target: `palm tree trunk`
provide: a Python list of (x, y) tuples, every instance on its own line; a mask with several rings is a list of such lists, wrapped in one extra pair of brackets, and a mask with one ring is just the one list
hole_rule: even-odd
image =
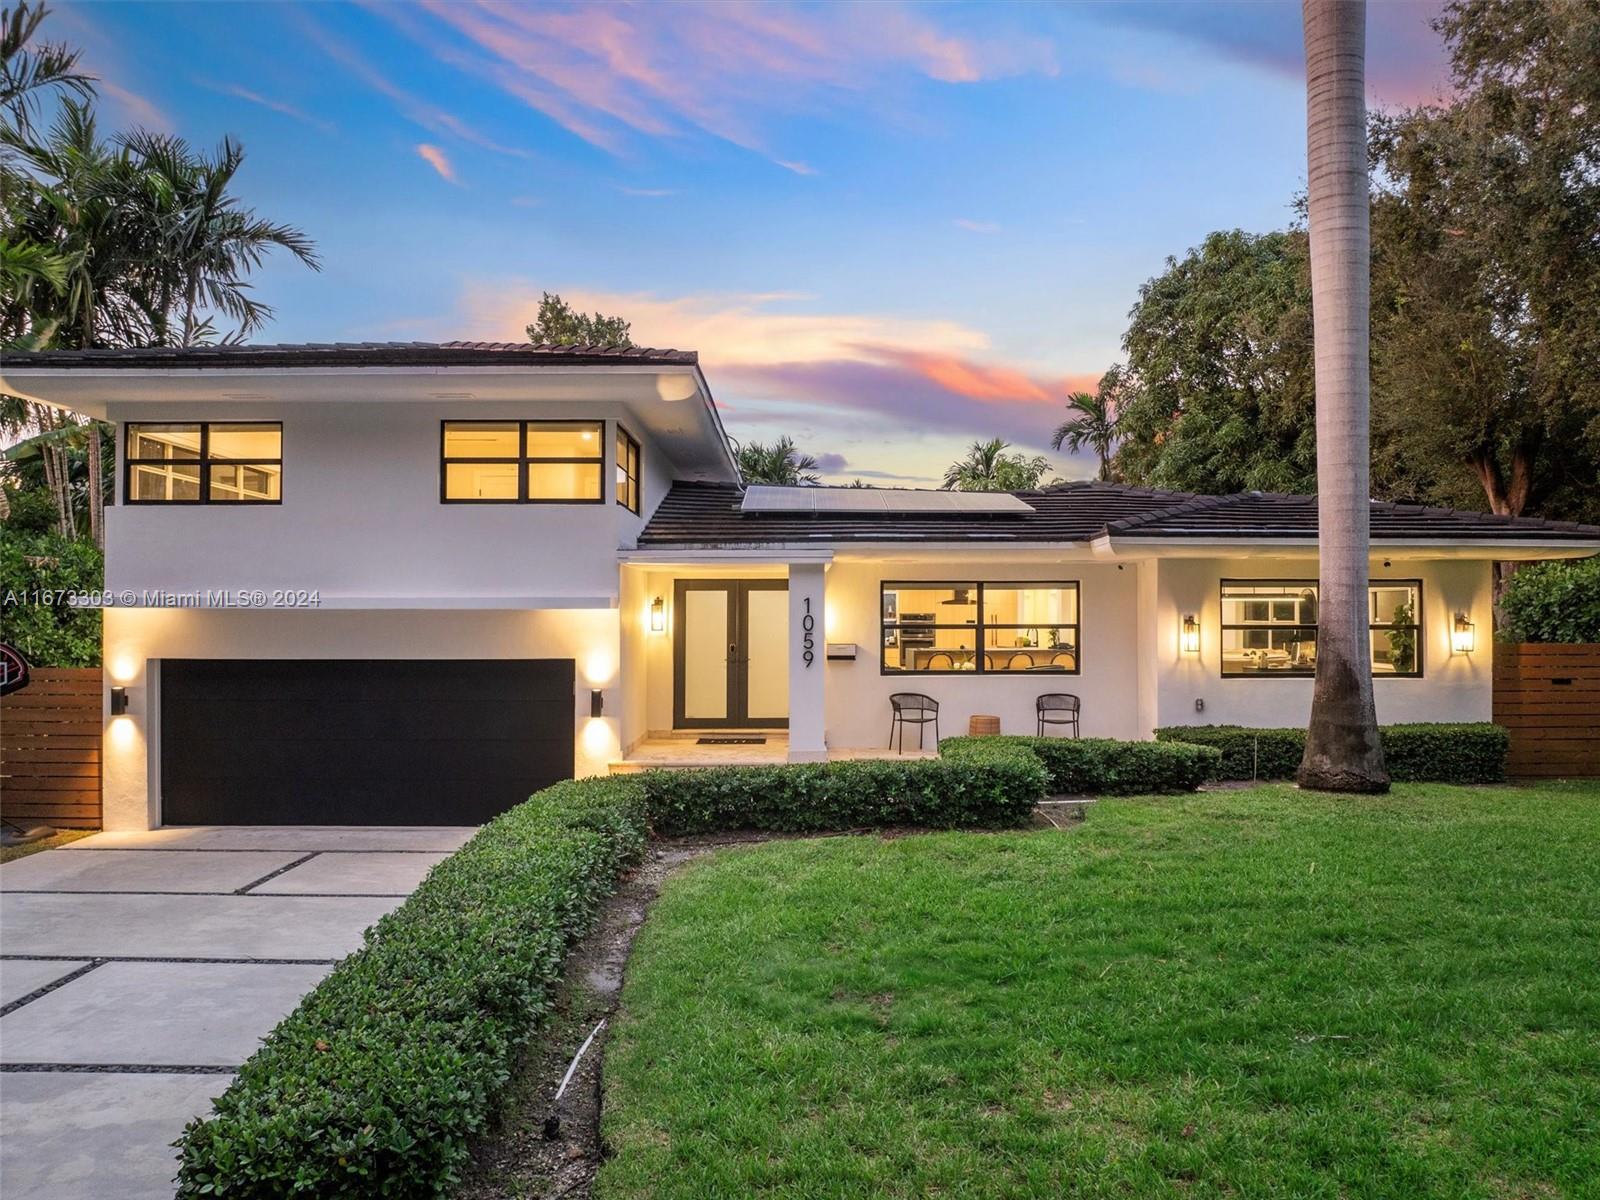
[(1302, 787), (1343, 792), (1382, 792), (1390, 786), (1377, 729), (1372, 683), (1368, 605), (1368, 564), (1370, 529), (1369, 357), (1370, 235), (1364, 95), (1365, 0), (1302, 0), (1307, 67), (1308, 203), (1313, 302), (1320, 574), (1319, 619), (1316, 676), (1305, 753), (1297, 777)]
[(101, 426), (97, 419), (90, 418), (88, 453), (88, 498), (91, 539), (97, 548), (104, 550), (103, 448)]

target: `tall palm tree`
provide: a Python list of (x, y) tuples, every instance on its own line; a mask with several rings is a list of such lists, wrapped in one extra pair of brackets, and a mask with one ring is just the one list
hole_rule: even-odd
[(1099, 480), (1111, 480), (1111, 450), (1115, 442), (1117, 420), (1110, 395), (1102, 388), (1095, 393), (1073, 392), (1067, 398), (1068, 419), (1058, 426), (1052, 438), (1052, 448), (1059, 451), (1064, 447), (1073, 454), (1087, 447), (1093, 449), (1099, 460)]
[(1302, 0), (1307, 71), (1308, 207), (1313, 300), (1320, 579), (1318, 646), (1312, 708), (1298, 780), (1302, 787), (1344, 792), (1382, 792), (1390, 786), (1377, 729), (1372, 683), (1368, 604), (1368, 562), (1370, 531), (1369, 359), (1370, 230), (1364, 95), (1365, 0)]
[(0, 11), (0, 111), (12, 131), (25, 136), (45, 94), (66, 90), (87, 101), (94, 94), (93, 77), (77, 68), (81, 51), (56, 43), (33, 43), (34, 36), (49, 10), (43, 4), (31, 5), (24, 1), (12, 9)]
[(821, 477), (815, 472), (819, 464), (813, 456), (799, 453), (792, 439), (786, 435), (769, 444), (753, 442), (740, 447), (737, 454), (737, 462), (743, 481), (747, 484), (781, 486), (818, 485)]
[(942, 487), (946, 490), (973, 491), (1020, 491), (1037, 487), (1049, 464), (1043, 456), (1027, 458), (1020, 454), (1007, 454), (1008, 444), (1003, 439), (996, 438), (981, 442), (974, 442), (969, 448), (965, 457), (950, 465), (945, 472)]

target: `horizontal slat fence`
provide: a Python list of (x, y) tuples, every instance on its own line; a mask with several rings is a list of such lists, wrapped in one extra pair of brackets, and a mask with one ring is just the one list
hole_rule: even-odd
[(1600, 777), (1600, 644), (1496, 644), (1494, 651), (1493, 719), (1510, 731), (1509, 774), (1524, 777)]
[(34, 668), (27, 688), (0, 699), (0, 815), (20, 824), (43, 823), (65, 828), (97, 828), (101, 827), (102, 672), (101, 668)]

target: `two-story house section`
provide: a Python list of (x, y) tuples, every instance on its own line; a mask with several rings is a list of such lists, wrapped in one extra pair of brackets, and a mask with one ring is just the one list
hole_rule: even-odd
[[(734, 737), (762, 739), (760, 755), (803, 761), (888, 751), (893, 693), (925, 695), (939, 704), (942, 734), (964, 732), (972, 714), (997, 715), (1005, 732), (1034, 732), (1041, 695), (1076, 695), (1082, 735), (1140, 738), (1173, 723), (1304, 724), (1316, 662), (1318, 596), (1315, 498), (1256, 494), (1208, 497), (1081, 481), (1019, 494), (746, 486), (693, 352), (450, 342), (11, 353), (0, 367), (5, 390), (115, 423), (118, 484), (106, 521), (104, 820), (113, 830), (191, 823), (449, 824), (481, 821), (556, 779), (661, 759), (658, 747)], [(1382, 722), (1487, 720), (1491, 712), (1493, 561), (1587, 556), (1600, 551), (1600, 528), (1375, 502), (1372, 507), (1371, 663)]]

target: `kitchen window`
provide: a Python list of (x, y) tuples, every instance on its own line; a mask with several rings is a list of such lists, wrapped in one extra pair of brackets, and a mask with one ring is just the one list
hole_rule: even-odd
[[(1246, 678), (1315, 676), (1319, 595), (1316, 580), (1223, 580), (1221, 594), (1222, 676)], [(1423, 674), (1420, 580), (1383, 580), (1370, 583), (1368, 607), (1372, 670), (1375, 677), (1419, 677)]]
[(616, 502), (638, 516), (641, 512), (640, 495), (640, 444), (624, 429), (618, 424), (616, 432)]
[(157, 423), (142, 422), (125, 425), (124, 503), (131, 504), (279, 504), (282, 499), (282, 425), (275, 422), (213, 422)]
[(917, 582), (883, 582), (881, 589), (881, 671), (885, 674), (1005, 674), (1034, 673), (1075, 674), (1079, 672), (1079, 586), (1077, 582)]
[(567, 504), (603, 502), (604, 443), (602, 422), (538, 421), (446, 421), (442, 423), (441, 474), (441, 501), (448, 503), (544, 503)]

